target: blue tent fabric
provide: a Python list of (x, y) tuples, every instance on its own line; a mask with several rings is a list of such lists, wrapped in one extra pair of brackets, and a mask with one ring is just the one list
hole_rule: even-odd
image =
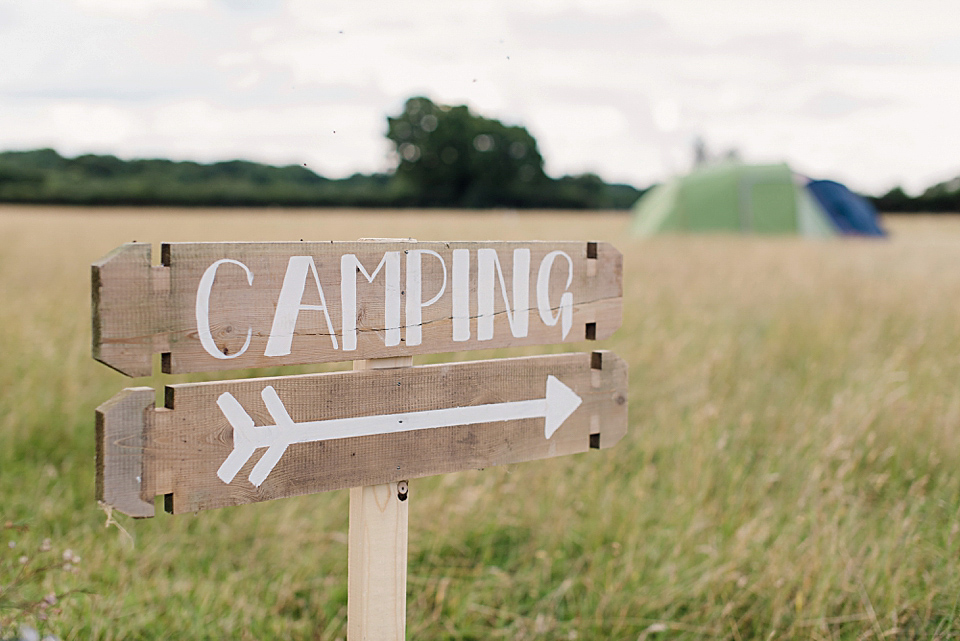
[(830, 180), (812, 180), (806, 186), (840, 231), (844, 234), (872, 236), (885, 236), (886, 234), (877, 221), (877, 212), (870, 203), (841, 184)]

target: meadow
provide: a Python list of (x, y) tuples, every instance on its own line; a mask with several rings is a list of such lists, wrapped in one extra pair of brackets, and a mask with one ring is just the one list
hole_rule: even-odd
[[(945, 217), (886, 218), (891, 239), (876, 241), (728, 237), (632, 238), (627, 214), (483, 212), (85, 209), (8, 207), (0, 208), (0, 595), (20, 572), (51, 559), (60, 564), (17, 591), (27, 602), (71, 590), (41, 626), (64, 639), (345, 639), (348, 493), (335, 492), (186, 515), (140, 520), (104, 513), (94, 500), (94, 408), (125, 386), (177, 383), (186, 377), (126, 378), (90, 358), (90, 263), (127, 240), (152, 241), (157, 261), (160, 241), (343, 239), (410, 236), (421, 240), (538, 239), (610, 241), (624, 253), (624, 324), (613, 339), (561, 349), (611, 348), (630, 363), (629, 435), (611, 450), (411, 481), (407, 637), (418, 641), (501, 639), (960, 639), (960, 219)], [(417, 357), (418, 363), (550, 352), (545, 348)], [(260, 370), (258, 375), (330, 370), (341, 365)], [(0, 624), (18, 620), (20, 610), (0, 609)]]

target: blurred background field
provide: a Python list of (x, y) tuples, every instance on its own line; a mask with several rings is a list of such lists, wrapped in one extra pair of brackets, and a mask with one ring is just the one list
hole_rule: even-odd
[[(90, 358), (89, 264), (129, 240), (159, 241), (342, 239), (410, 236), (421, 240), (540, 239), (610, 241), (624, 253), (624, 326), (611, 340), (562, 349), (611, 348), (630, 363), (630, 434), (613, 450), (414, 481), (411, 486), (407, 628), (410, 639), (955, 638), (960, 634), (960, 256), (960, 219), (951, 216), (884, 218), (890, 239), (877, 241), (732, 236), (632, 238), (625, 213), (271, 210), (68, 209), (6, 206), (0, 213), (0, 525), (0, 579), (2, 587), (49, 537), (57, 559), (66, 548), (80, 558), (76, 572), (50, 572), (26, 597), (77, 589), (46, 628), (64, 639), (345, 639), (347, 492), (337, 492), (183, 516), (138, 521), (115, 516), (129, 535), (110, 525), (94, 499), (94, 408), (125, 386), (165, 384), (184, 377), (125, 378)], [(518, 355), (518, 350), (441, 355), (415, 362)], [(273, 374), (332, 369), (319, 366), (255, 372)]]

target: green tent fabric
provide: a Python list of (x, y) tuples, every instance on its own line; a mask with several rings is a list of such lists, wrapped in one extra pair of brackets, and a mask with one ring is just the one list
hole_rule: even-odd
[(769, 234), (798, 234), (806, 236), (823, 237), (836, 235), (837, 231), (826, 213), (805, 188), (794, 180), (794, 174), (786, 164), (752, 165), (727, 163), (704, 168), (656, 187), (643, 195), (634, 206), (634, 231), (642, 236), (666, 233), (715, 232)]

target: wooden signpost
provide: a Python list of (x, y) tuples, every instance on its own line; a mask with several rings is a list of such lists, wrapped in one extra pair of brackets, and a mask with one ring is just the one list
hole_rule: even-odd
[(102, 362), (130, 376), (151, 375), (153, 354), (160, 352), (163, 372), (181, 373), (354, 359), (356, 371), (168, 385), (163, 408), (156, 407), (153, 387), (127, 388), (97, 409), (97, 496), (108, 506), (135, 517), (153, 517), (155, 497), (162, 495), (167, 512), (183, 513), (351, 487), (348, 634), (349, 639), (403, 639), (406, 565), (407, 481), (419, 477), (551, 457), (613, 446), (625, 435), (627, 420), (627, 365), (614, 354), (602, 351), (412, 367), (412, 354), (577, 341), (608, 337), (621, 323), (622, 257), (606, 243), (361, 241), (354, 243), (186, 243), (162, 245), (160, 266), (151, 265), (149, 244), (125, 244), (93, 266), (93, 354)]

